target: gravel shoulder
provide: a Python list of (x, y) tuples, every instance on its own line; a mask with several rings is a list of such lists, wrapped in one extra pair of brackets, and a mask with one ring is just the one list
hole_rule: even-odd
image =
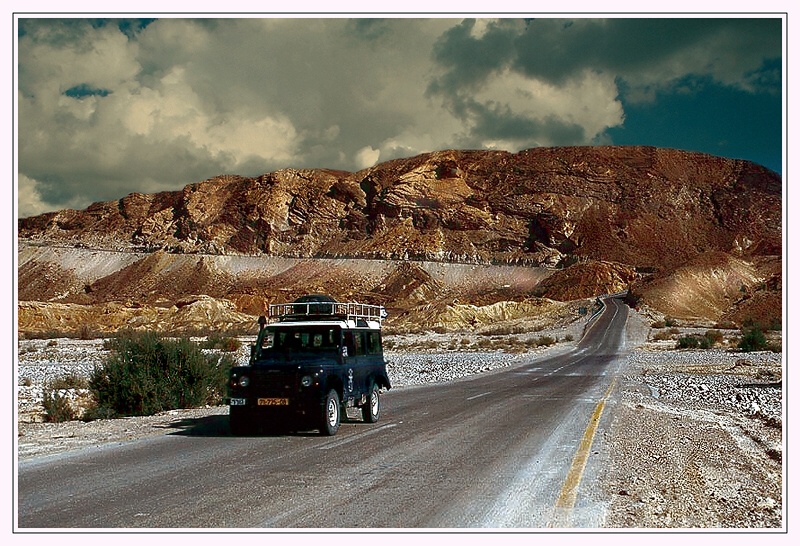
[[(779, 532), (785, 530), (783, 431), (782, 355), (768, 352), (742, 354), (725, 350), (679, 351), (672, 349), (675, 343), (647, 341), (651, 333), (643, 318), (633, 313), (629, 322), (628, 353), (619, 364), (616, 389), (607, 407), (608, 425), (600, 431), (599, 453), (604, 469), (591, 489), (606, 509), (603, 527), (619, 529), (759, 529)], [(69, 372), (84, 373), (102, 357), (101, 342), (29, 340), (19, 342), (17, 456), (20, 463), (33, 458), (167, 434), (209, 415), (227, 414), (227, 406), (170, 411), (154, 416), (81, 422), (41, 423), (36, 396), (45, 378)], [(427, 351), (411, 352), (409, 346), (387, 354), (394, 386), (400, 388), (487, 372), (514, 365), (525, 353), (445, 351), (432, 342)], [(566, 350), (572, 342), (563, 342), (552, 347), (532, 349), (533, 353)]]
[[(652, 341), (654, 332), (642, 315), (631, 313), (628, 325), (628, 345), (633, 348), (622, 361), (611, 411), (611, 423), (604, 435), (608, 458), (598, 491), (607, 505), (604, 527), (626, 529), (750, 529), (784, 531), (786, 524), (783, 498), (785, 469), (784, 457), (782, 355), (771, 352), (742, 353), (726, 349), (696, 350), (674, 350), (675, 341)], [(681, 333), (704, 333), (705, 329)]]

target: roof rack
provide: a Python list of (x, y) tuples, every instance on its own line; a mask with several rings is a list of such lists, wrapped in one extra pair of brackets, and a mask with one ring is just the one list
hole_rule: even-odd
[(329, 301), (309, 301), (278, 304), (269, 304), (269, 319), (284, 322), (318, 320), (351, 320), (376, 321), (380, 324), (388, 316), (384, 306), (358, 303), (354, 302), (344, 303)]

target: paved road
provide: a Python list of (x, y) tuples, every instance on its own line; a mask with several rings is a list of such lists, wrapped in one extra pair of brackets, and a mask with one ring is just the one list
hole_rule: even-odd
[(609, 298), (606, 309), (574, 349), (499, 372), (447, 384), (398, 389), (384, 393), (382, 421), (374, 425), (346, 421), (334, 438), (303, 434), (242, 438), (229, 436), (226, 416), (216, 416), (193, 423), (175, 433), (122, 445), (20, 463), (18, 478), (18, 528), (399, 528), (583, 528), (600, 526), (605, 501), (593, 482), (602, 465), (602, 443), (609, 412), (603, 410), (613, 386), (627, 318), (627, 306)]

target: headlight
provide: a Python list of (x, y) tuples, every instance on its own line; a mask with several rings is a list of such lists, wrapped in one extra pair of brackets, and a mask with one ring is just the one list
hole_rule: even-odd
[(307, 387), (311, 386), (313, 382), (313, 378), (312, 376), (306, 375), (301, 378), (301, 382), (300, 382), (303, 387)]
[(242, 376), (238, 378), (238, 382), (237, 382), (239, 387), (247, 387), (249, 384), (249, 378), (246, 376)]

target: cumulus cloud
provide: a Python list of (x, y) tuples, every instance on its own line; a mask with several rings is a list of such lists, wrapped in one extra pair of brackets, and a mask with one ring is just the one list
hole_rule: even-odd
[[(52, 205), (42, 199), (42, 195), (40, 189), (42, 185), (39, 181), (30, 178), (24, 175), (19, 175), (17, 182), (17, 192), (19, 196), (17, 203), (18, 217), (26, 217), (38, 215), (52, 210)], [(68, 199), (62, 202), (62, 208), (78, 208), (84, 204), (84, 200), (80, 196), (72, 199)]]
[(445, 148), (500, 148), (514, 151), (528, 146), (583, 144), (608, 141), (606, 131), (625, 122), (624, 103), (655, 101), (659, 93), (690, 89), (703, 78), (752, 93), (774, 88), (781, 77), (774, 60), (780, 58), (780, 20), (742, 20), (534, 19), (314, 19), (268, 18), (123, 20), (20, 19), (18, 113), (20, 215), (115, 199), (134, 191), (162, 191), (224, 173), (255, 175), (286, 167), (323, 167), (356, 170), (384, 160)]
[(358, 170), (368, 168), (374, 166), (378, 161), (380, 157), (380, 150), (376, 150), (369, 146), (363, 148), (356, 153), (356, 166)]
[(18, 178), (18, 190), (19, 199), (17, 204), (18, 208), (18, 215), (22, 217), (32, 216), (48, 211), (47, 204), (42, 201), (41, 196), (38, 190), (36, 181), (21, 174)]

